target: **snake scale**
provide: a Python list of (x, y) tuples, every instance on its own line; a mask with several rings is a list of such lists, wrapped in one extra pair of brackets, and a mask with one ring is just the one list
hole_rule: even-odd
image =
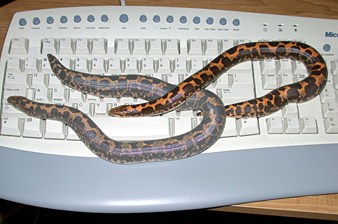
[[(182, 135), (166, 139), (135, 142), (121, 141), (115, 141), (107, 137), (91, 120), (88, 116), (76, 109), (67, 106), (37, 103), (23, 97), (14, 96), (8, 98), (9, 103), (31, 116), (47, 119), (52, 119), (64, 122), (70, 126), (87, 146), (91, 150), (98, 156), (111, 162), (122, 163), (129, 163), (180, 159), (192, 156), (202, 152), (213, 144), (219, 137), (223, 130), (225, 123), (225, 117), (259, 117), (268, 115), (280, 109), (288, 103), (297, 102), (305, 102), (317, 96), (324, 89), (327, 79), (327, 69), (325, 61), (315, 49), (305, 43), (286, 41), (276, 42), (252, 42), (238, 45), (224, 52), (199, 71), (195, 73), (176, 86), (170, 84), (154, 78), (137, 75), (103, 76), (83, 73), (67, 69), (53, 55), (48, 55), (52, 70), (63, 84), (82, 92), (101, 97), (121, 97), (128, 96), (146, 99), (147, 103), (136, 105), (125, 105), (110, 109), (110, 115), (119, 117), (157, 115), (179, 108), (181, 110), (187, 109), (200, 110), (204, 117), (201, 123), (191, 131)], [(224, 106), (220, 100), (212, 93), (203, 89), (218, 78), (222, 74), (235, 65), (245, 61), (251, 60), (270, 59), (268, 58), (278, 59), (287, 58), (300, 61), (304, 63), (309, 74), (306, 78), (298, 82), (280, 87), (261, 97), (246, 101)]]

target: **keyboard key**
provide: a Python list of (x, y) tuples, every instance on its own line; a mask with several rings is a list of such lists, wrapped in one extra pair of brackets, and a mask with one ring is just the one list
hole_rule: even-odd
[(191, 59), (191, 66), (190, 73), (194, 73), (200, 70), (204, 67), (203, 64), (203, 60), (201, 59)]
[(136, 55), (145, 55), (146, 53), (146, 43), (145, 39), (143, 39), (135, 38), (133, 41), (133, 49), (132, 53)]
[(45, 84), (45, 74), (41, 73), (35, 73), (31, 74), (28, 74), (29, 78), (28, 76), (28, 81), (29, 87), (33, 88), (38, 87), (43, 87)]
[(89, 44), (89, 40), (86, 38), (78, 38), (76, 39), (76, 43), (75, 50), (76, 54), (89, 54), (90, 47)]
[(161, 73), (167, 73), (171, 72), (171, 63), (169, 58), (159, 58), (158, 65), (158, 72)]
[(21, 131), (20, 119), (16, 117), (2, 117), (1, 122), (1, 133), (2, 135), (19, 136), (21, 135)]
[(221, 89), (222, 99), (223, 100), (225, 105), (232, 104), (230, 103), (238, 102), (246, 100), (248, 100), (254, 97), (254, 91), (253, 89), (243, 88), (231, 88), (227, 89)]
[(69, 140), (75, 140), (79, 141), (80, 139), (77, 135), (71, 128), (66, 125), (65, 128), (66, 126), (66, 134), (67, 132), (66, 137), (66, 139)]
[(163, 54), (162, 41), (161, 39), (150, 39), (149, 49), (148, 54), (150, 55), (159, 54)]
[(237, 130), (236, 119), (234, 118), (227, 117), (226, 120), (226, 124), (222, 134), (221, 137), (230, 137), (237, 136)]
[(108, 73), (119, 74), (121, 71), (121, 63), (119, 58), (109, 58), (108, 61)]
[(143, 58), (141, 61), (141, 72), (143, 73), (150, 74), (148, 73), (153, 73), (154, 71), (154, 60), (151, 58)]
[(277, 82), (278, 86), (282, 86), (287, 85), (293, 83), (294, 83), (294, 78), (292, 72), (289, 73), (285, 72), (286, 73), (281, 73), (278, 77), (278, 78)]
[(48, 91), (47, 91), (48, 89), (44, 87), (40, 88), (33, 89), (32, 94), (33, 94), (31, 99), (36, 101), (39, 102), (44, 102), (44, 103), (48, 102), (49, 98), (48, 100)]
[(222, 48), (221, 52), (223, 52), (233, 47), (234, 45), (233, 40), (228, 39), (224, 39), (224, 41), (223, 39), (221, 43)]
[(190, 117), (177, 117), (173, 119), (174, 123), (174, 134), (175, 136), (186, 133), (192, 129), (192, 118)]
[(90, 53), (95, 54), (106, 54), (107, 50), (107, 40), (103, 38), (94, 38), (92, 42), (92, 52)]
[(315, 118), (309, 117), (305, 117), (301, 119), (300, 120), (300, 124), (302, 132), (302, 133), (307, 134), (314, 134), (318, 133), (317, 123)]
[(80, 58), (76, 58), (75, 63), (75, 70), (78, 71), (85, 72), (89, 72), (89, 63), (87, 58), (83, 57), (78, 57)]
[(127, 58), (125, 61), (125, 67), (124, 72), (127, 73), (134, 74), (132, 73), (137, 73), (138, 71), (138, 62), (136, 58)]
[(9, 58), (7, 62), (7, 65), (6, 72), (22, 72), (24, 67), (22, 62), (24, 62), (19, 59), (21, 58)]
[(324, 103), (330, 101), (334, 101), (336, 98), (335, 90), (334, 90), (333, 86), (329, 85), (327, 85), (325, 89), (321, 92), (320, 97), (322, 103)]
[(162, 76), (162, 80), (170, 83), (175, 85), (179, 84), (179, 75), (175, 73), (170, 73), (168, 74), (163, 74)]
[(232, 87), (234, 82), (234, 77), (231, 73), (230, 76), (226, 71), (226, 73), (222, 75), (214, 82), (216, 84), (212, 85), (216, 88), (228, 89)]
[(323, 117), (327, 118), (328, 117), (329, 117), (338, 113), (338, 106), (336, 102), (331, 101), (330, 103), (330, 101), (322, 104), (322, 109)]
[(42, 48), (41, 50), (42, 54), (46, 55), (46, 54), (50, 53), (48, 54), (56, 54), (57, 44), (58, 44), (55, 38), (44, 38), (43, 40), (42, 38), (42, 42), (41, 46)]
[(254, 84), (251, 72), (242, 72), (240, 73), (230, 74), (229, 77), (229, 81), (231, 85), (231, 86), (228, 87), (234, 86), (232, 87), (236, 88), (254, 88)]
[(105, 73), (105, 62), (103, 58), (99, 57), (96, 57), (92, 59), (91, 68), (90, 72), (92, 73), (99, 74)]
[(296, 134), (300, 133), (300, 126), (299, 119), (296, 117), (289, 117), (285, 119), (284, 120), (285, 133), (290, 134)]
[(28, 57), (26, 58), (25, 59), (25, 63), (24, 61), (25, 68), (25, 72), (28, 73), (33, 73), (38, 72), (38, 66), (39, 68), (38, 61), (36, 58), (32, 57)]
[(108, 115), (108, 111), (107, 104), (102, 102), (98, 102), (96, 103), (90, 103), (90, 108), (89, 108), (91, 116), (97, 117), (98, 116), (103, 116), (107, 117)]
[(47, 98), (48, 98), (50, 102), (58, 104), (61, 104), (66, 102), (65, 95), (65, 91), (63, 87), (60, 88), (48, 89), (48, 93)]
[(284, 106), (282, 110), (283, 116), (284, 118), (289, 117), (297, 117), (298, 119), (298, 108), (297, 104), (293, 103), (289, 104), (288, 103), (285, 107)]
[(59, 42), (59, 52), (57, 53), (62, 54), (73, 54), (74, 46), (73, 42), (71, 38), (61, 38)]
[(2, 103), (2, 111), (3, 117), (16, 117), (23, 116), (23, 112), (20, 111), (15, 108), (7, 102), (7, 100)]
[(325, 129), (326, 127), (326, 132), (331, 134), (336, 133), (338, 133), (338, 116), (336, 115), (335, 115), (324, 119)]
[(21, 38), (14, 38), (11, 40), (10, 47), (10, 51), (9, 49), (10, 54), (27, 54), (28, 52), (29, 44), (29, 40), (27, 38), (23, 38), (23, 37)]
[(202, 46), (202, 40), (200, 39), (192, 39), (188, 40), (188, 47), (187, 45), (188, 50), (188, 54), (193, 55), (202, 55), (203, 51)]
[(237, 124), (238, 132), (240, 136), (252, 135), (259, 134), (258, 119), (256, 118), (243, 118), (237, 120)]
[(66, 102), (69, 102), (73, 103), (78, 102), (83, 102), (82, 93), (73, 89), (65, 89), (65, 98)]
[(45, 75), (44, 81), (46, 86), (50, 88), (62, 88), (62, 84), (58, 78), (52, 73), (50, 74), (45, 74), (44, 77)]
[(269, 134), (282, 134), (283, 132), (283, 125), (282, 118), (278, 117), (274, 117), (266, 119), (268, 131)]
[(215, 39), (208, 39), (206, 40), (205, 53), (207, 55), (213, 55), (217, 56), (219, 53), (218, 41)]
[(291, 60), (289, 59), (282, 59), (278, 61), (276, 61), (277, 71), (278, 74), (282, 74), (286, 73), (288, 74), (292, 74), (292, 69), (293, 69)]
[(3, 96), (5, 100), (6, 99), (10, 96), (25, 96), (26, 92), (26, 89), (27, 85), (21, 85), (11, 84), (7, 84), (4, 88)]
[(292, 61), (292, 66), (294, 74), (307, 74), (307, 71), (305, 66), (302, 62), (298, 61)]
[(179, 40), (175, 39), (168, 39), (166, 40), (165, 41), (165, 46), (166, 46), (164, 51), (166, 55), (175, 55), (180, 54), (180, 45)]
[(130, 52), (129, 39), (123, 38), (119, 38), (115, 40), (115, 53), (118, 54), (130, 54), (131, 50)]
[(28, 117), (29, 118), (25, 118), (24, 123), (23, 133), (23, 137), (38, 138), (42, 138), (42, 124), (40, 119), (36, 118)]
[(260, 62), (260, 63), (262, 74), (274, 74), (278, 73), (276, 71), (276, 61), (274, 60), (263, 60), (261, 61)]
[(331, 61), (331, 70), (334, 75), (337, 75), (338, 73), (338, 59), (334, 59), (336, 60)]
[(273, 73), (269, 73), (271, 74), (263, 74), (262, 77), (263, 88), (267, 90), (269, 90), (276, 89), (277, 87), (277, 75)]
[(176, 58), (174, 62), (175, 63), (175, 67), (174, 71), (177, 73), (186, 73), (187, 71), (187, 62), (185, 58), (181, 57), (180, 58)]
[(44, 138), (49, 139), (63, 139), (65, 138), (64, 131), (64, 124), (61, 122), (53, 120), (45, 120), (45, 127)]
[(73, 67), (72, 68), (72, 63), (71, 58), (67, 57), (63, 57), (59, 58), (60, 61), (63, 65), (64, 66), (67, 68), (72, 69)]
[(6, 84), (11, 84), (26, 85), (27, 83), (27, 75), (24, 73), (13, 73), (7, 72), (5, 78), (6, 76)]

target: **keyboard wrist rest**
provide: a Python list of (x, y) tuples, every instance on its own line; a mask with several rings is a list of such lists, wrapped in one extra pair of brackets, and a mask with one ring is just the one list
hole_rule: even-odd
[(304, 146), (281, 148), (272, 148), (234, 151), (223, 153), (202, 154), (185, 160), (129, 165), (119, 165), (109, 163), (97, 158), (93, 158), (62, 156), (34, 153), (0, 147), (0, 173), (1, 185), (0, 198), (21, 203), (48, 208), (86, 212), (120, 213), (129, 212), (150, 212), (205, 208), (276, 198), (331, 193), (338, 192), (338, 167), (336, 166), (338, 155), (337, 145), (333, 145), (317, 146)]

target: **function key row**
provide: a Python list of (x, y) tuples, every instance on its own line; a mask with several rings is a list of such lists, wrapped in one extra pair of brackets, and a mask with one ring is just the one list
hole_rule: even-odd
[[(212, 55), (216, 56), (222, 52), (238, 44), (247, 42), (250, 40), (216, 39), (189, 39), (186, 43), (182, 43), (179, 39), (155, 39), (133, 38), (116, 38), (113, 45), (115, 54), (138, 55), (178, 55), (182, 53), (183, 49), (190, 55)], [(105, 38), (56, 38), (52, 37), (50, 38), (45, 38), (41, 40), (41, 53), (45, 55), (49, 53), (66, 55), (81, 54), (87, 55), (92, 54), (99, 54), (97, 55), (107, 54), (108, 50), (108, 40)], [(23, 55), (29, 53), (29, 39), (21, 37), (11, 39), (9, 53), (15, 55)]]

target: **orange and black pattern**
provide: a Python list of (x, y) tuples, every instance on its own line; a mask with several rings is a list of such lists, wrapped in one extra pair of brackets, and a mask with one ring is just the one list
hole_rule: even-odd
[(239, 118), (244, 117), (259, 117), (268, 115), (280, 109), (288, 103), (299, 103), (307, 101), (317, 96), (324, 89), (327, 79), (327, 69), (325, 61), (315, 49), (305, 43), (286, 41), (279, 41), (277, 42), (255, 42), (242, 44), (234, 47), (226, 51), (217, 57), (203, 68), (186, 79), (171, 91), (159, 98), (142, 104), (132, 105), (126, 105), (113, 108), (109, 111), (111, 116), (125, 117), (126, 116), (148, 116), (160, 114), (173, 110), (178, 107), (190, 97), (194, 93), (206, 87), (217, 79), (222, 74), (237, 64), (245, 61), (267, 59), (280, 59), (287, 58), (303, 62), (305, 65), (309, 74), (305, 79), (298, 82), (280, 87), (263, 96), (247, 101), (225, 106), (226, 116)]

